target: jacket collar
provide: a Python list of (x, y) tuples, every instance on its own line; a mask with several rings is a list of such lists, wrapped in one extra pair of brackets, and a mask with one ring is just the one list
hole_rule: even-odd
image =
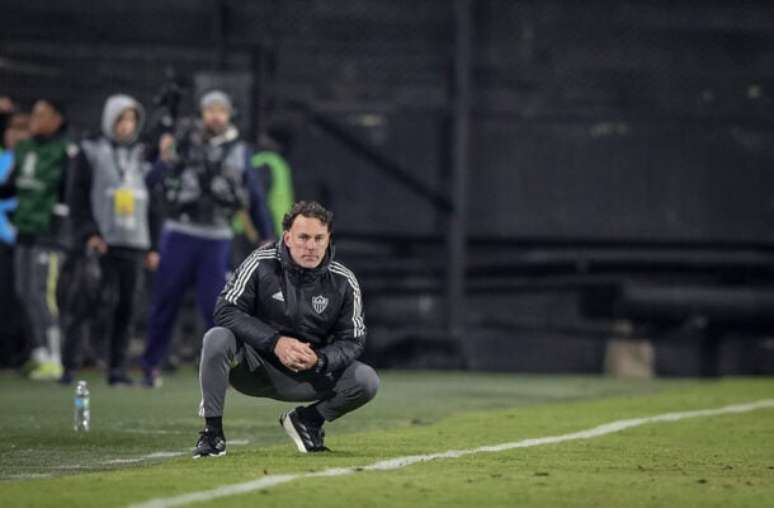
[(59, 140), (64, 138), (64, 133), (62, 129), (61, 129), (56, 132), (52, 134), (46, 136), (42, 135), (33, 136), (31, 139), (37, 143), (41, 144)]
[(222, 133), (218, 135), (210, 137), (205, 134), (205, 137), (210, 145), (216, 146), (232, 142), (238, 139), (239, 135), (238, 129), (234, 125), (229, 125), (226, 130)]

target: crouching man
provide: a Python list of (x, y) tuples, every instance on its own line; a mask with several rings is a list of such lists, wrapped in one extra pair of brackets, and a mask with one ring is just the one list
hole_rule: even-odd
[(226, 390), (229, 384), (246, 395), (291, 402), (310, 402), (280, 416), (280, 424), (302, 453), (326, 451), (322, 426), (364, 405), (374, 397), (380, 380), (372, 368), (356, 360), (363, 350), (366, 334), (360, 288), (353, 273), (335, 260), (331, 240), (333, 214), (317, 203), (297, 202), (284, 218), (282, 238), (273, 246), (255, 250), (241, 265), (228, 282), (218, 299), (215, 312), (215, 326), (204, 335), (200, 366), (200, 382), (202, 397), (199, 414), (207, 421), (193, 452), (193, 458), (226, 454), (226, 441), (222, 424)]

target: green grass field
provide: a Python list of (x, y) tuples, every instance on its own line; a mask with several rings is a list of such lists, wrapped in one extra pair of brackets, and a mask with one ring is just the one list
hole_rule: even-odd
[[(124, 506), (280, 475), (365, 466), (385, 459), (572, 433), (613, 421), (774, 398), (774, 378), (627, 382), (599, 377), (555, 377), (454, 373), (384, 372), (381, 392), (369, 406), (327, 426), (330, 454), (300, 455), (277, 424), (277, 416), (288, 404), (249, 398), (230, 390), (225, 423), (230, 446), (226, 457), (193, 461), (188, 454), (202, 423), (195, 414), (199, 396), (194, 373), (184, 371), (169, 378), (161, 390), (109, 389), (97, 374), (86, 374), (92, 390), (93, 432), (79, 435), (72, 430), (72, 389), (26, 381), (9, 372), (0, 373), (0, 414), (5, 446), (0, 458), (0, 506), (86, 507)], [(190, 506), (461, 506), (774, 506), (774, 408), (650, 424), (594, 438), (425, 462), (390, 471), (362, 471), (348, 476), (303, 478), (261, 490), (195, 503)]]

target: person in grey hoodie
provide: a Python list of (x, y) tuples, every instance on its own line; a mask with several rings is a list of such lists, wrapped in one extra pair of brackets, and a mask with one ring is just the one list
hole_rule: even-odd
[[(128, 95), (113, 95), (106, 100), (102, 117), (102, 135), (96, 139), (84, 140), (75, 162), (69, 195), (76, 244), (99, 255), (103, 286), (100, 312), (106, 312), (110, 341), (108, 381), (109, 385), (128, 385), (133, 383), (126, 373), (126, 356), (134, 313), (133, 296), (143, 263), (154, 270), (158, 263), (158, 255), (153, 248), (151, 197), (145, 180), (151, 166), (145, 160), (145, 147), (137, 141), (143, 125), (144, 109), (138, 101)], [(63, 362), (65, 371), (60, 382), (66, 384), (72, 381), (73, 372), (78, 368), (78, 336), (68, 336), (66, 340)]]

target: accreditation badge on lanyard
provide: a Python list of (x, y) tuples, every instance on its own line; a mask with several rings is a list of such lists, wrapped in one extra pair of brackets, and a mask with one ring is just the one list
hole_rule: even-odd
[(117, 188), (114, 195), (114, 213), (119, 217), (133, 216), (135, 208), (135, 199), (133, 189), (126, 187)]
[(119, 218), (125, 218), (133, 216), (135, 211), (135, 195), (133, 189), (127, 185), (127, 172), (125, 169), (126, 165), (121, 163), (119, 154), (113, 151), (114, 161), (122, 183), (120, 187), (115, 190), (114, 197), (114, 213)]

